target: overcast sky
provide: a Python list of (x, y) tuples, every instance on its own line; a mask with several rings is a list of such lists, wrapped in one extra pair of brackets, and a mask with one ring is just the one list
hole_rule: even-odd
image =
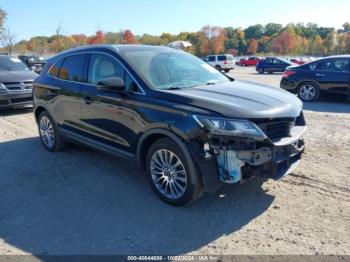
[(53, 35), (58, 24), (62, 22), (64, 34), (83, 33), (89, 35), (99, 30), (108, 31), (118, 31), (124, 29), (130, 29), (136, 34), (148, 33), (157, 35), (163, 32), (176, 33), (183, 31), (197, 31), (206, 24), (223, 26), (244, 27), (258, 23), (265, 24), (269, 22), (280, 23), (284, 25), (291, 22), (312, 22), (320, 25), (341, 28), (343, 23), (350, 20), (350, 0), (295, 0), (289, 1), (267, 0), (171, 0), (86, 0), (0, 0), (0, 6), (9, 14), (5, 26), (11, 29), (16, 35), (17, 40), (28, 39), (33, 36), (44, 35), (48, 36)]

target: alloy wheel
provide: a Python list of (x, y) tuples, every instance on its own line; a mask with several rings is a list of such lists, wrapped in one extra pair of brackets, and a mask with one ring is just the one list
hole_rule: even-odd
[(176, 154), (171, 151), (167, 149), (159, 149), (152, 155), (150, 165), (150, 170), (153, 182), (160, 193), (164, 196), (171, 199), (177, 199), (182, 197), (185, 193), (187, 186), (187, 174), (184, 165), (180, 159)]
[(55, 141), (54, 129), (52, 124), (50, 120), (47, 116), (42, 116), (44, 117), (41, 117), (39, 126), (40, 130), (40, 133), (42, 140), (47, 147), (49, 148), (53, 148)]
[(316, 96), (317, 92), (315, 87), (313, 85), (309, 84), (304, 84), (306, 85), (301, 86), (299, 92), (300, 97), (305, 101), (309, 101), (313, 100)]

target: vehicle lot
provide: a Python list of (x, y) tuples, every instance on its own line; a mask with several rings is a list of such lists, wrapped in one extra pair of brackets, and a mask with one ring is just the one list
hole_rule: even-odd
[[(323, 100), (321, 102), (305, 105), (305, 115), (310, 129), (306, 136), (307, 149), (302, 163), (294, 173), (280, 181), (269, 181), (263, 184), (260, 179), (253, 179), (236, 186), (226, 186), (213, 195), (208, 195), (192, 205), (184, 208), (175, 208), (162, 203), (151, 191), (144, 176), (129, 162), (83, 148), (72, 148), (60, 153), (51, 154), (44, 150), (39, 141), (32, 113), (28, 109), (11, 112), (1, 112), (0, 123), (0, 254), (21, 254), (25, 253), (42, 254), (202, 254), (349, 254), (350, 236), (350, 102)], [(257, 75), (254, 68), (237, 68), (230, 74), (237, 79), (248, 80), (278, 87), (281, 74), (267, 75)]]

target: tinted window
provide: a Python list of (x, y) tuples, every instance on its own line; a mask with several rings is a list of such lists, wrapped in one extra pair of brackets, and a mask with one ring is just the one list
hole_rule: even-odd
[(110, 77), (119, 77), (123, 79), (124, 77), (124, 70), (122, 67), (116, 60), (111, 57), (107, 55), (99, 54), (92, 54), (90, 60), (88, 74), (88, 82), (92, 84), (96, 84), (101, 80)]
[(218, 56), (218, 61), (225, 61), (226, 60), (226, 56)]
[(64, 59), (61, 59), (52, 66), (49, 72), (49, 75), (53, 76), (58, 77), (59, 73), (59, 71), (61, 67), (63, 60)]
[(208, 59), (209, 62), (215, 62), (216, 61), (215, 56), (209, 56)]
[(349, 60), (345, 59), (336, 59), (338, 60), (334, 60), (333, 66), (333, 70), (339, 72), (349, 72)]
[(81, 54), (82, 55), (72, 55), (65, 58), (61, 67), (59, 71), (58, 77), (61, 79), (66, 80), (80, 82), (84, 82), (85, 80), (84, 73), (84, 69), (85, 55)]

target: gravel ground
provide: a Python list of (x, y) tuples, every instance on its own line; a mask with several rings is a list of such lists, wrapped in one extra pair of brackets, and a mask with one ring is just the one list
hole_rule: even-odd
[[(131, 163), (84, 148), (71, 148), (61, 153), (49, 153), (41, 147), (31, 109), (0, 112), (0, 254), (136, 254), (274, 254), (350, 254), (350, 106), (349, 102), (328, 100), (305, 105), (305, 114), (309, 127), (306, 137), (306, 154), (301, 164), (294, 173), (279, 181), (263, 181), (253, 179), (236, 186), (226, 186), (213, 195), (207, 195), (189, 207), (177, 208), (166, 205), (155, 196), (148, 186), (144, 177)], [(281, 75), (257, 75), (252, 68), (237, 68), (231, 73), (235, 78), (263, 83), (278, 87)]]

